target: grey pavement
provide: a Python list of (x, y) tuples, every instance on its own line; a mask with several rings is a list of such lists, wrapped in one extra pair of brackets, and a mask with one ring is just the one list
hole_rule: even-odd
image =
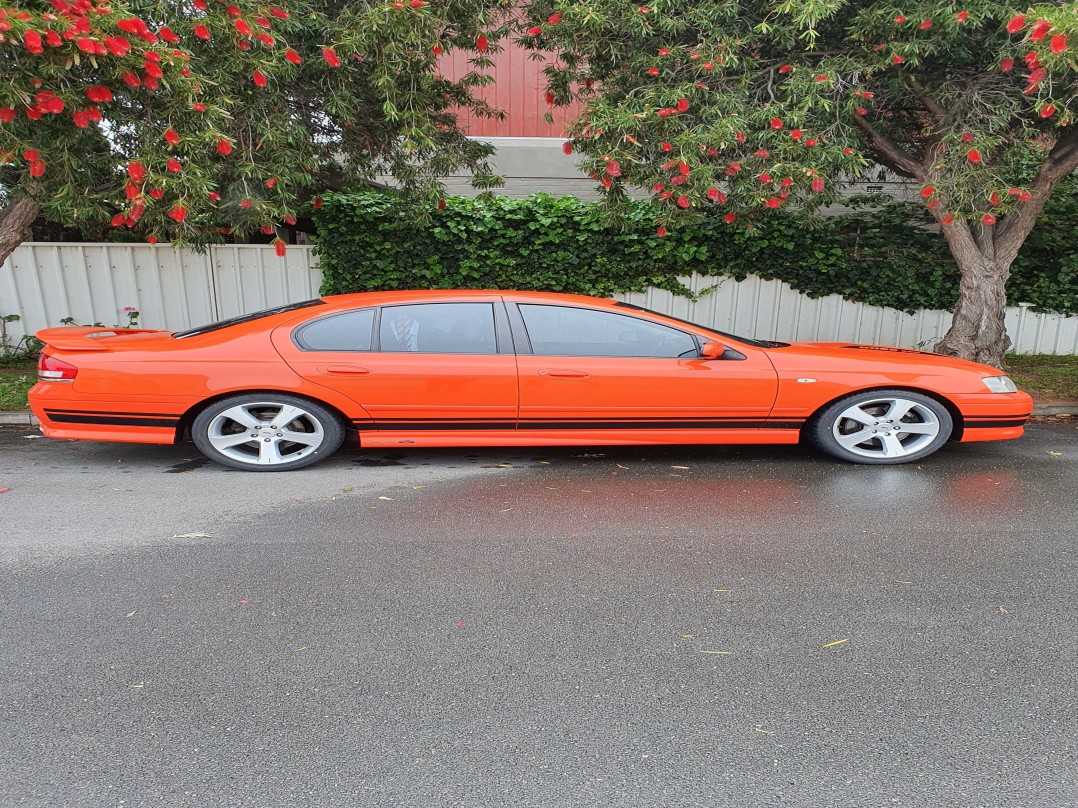
[(341, 452), (321, 466), (286, 474), (247, 474), (203, 462), (190, 444), (164, 447), (50, 441), (24, 428), (0, 428), (0, 512), (0, 806), (835, 806), (1078, 807), (1078, 562), (1078, 423), (1034, 423), (1020, 441), (951, 446), (919, 464), (885, 468), (844, 465), (795, 447), (661, 447)]

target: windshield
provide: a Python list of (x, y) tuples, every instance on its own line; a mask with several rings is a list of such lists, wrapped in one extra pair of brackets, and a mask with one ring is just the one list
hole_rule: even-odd
[(765, 340), (757, 340), (726, 333), (713, 328), (696, 323), (664, 313), (655, 311), (644, 307), (629, 303), (617, 301), (617, 306), (658, 315), (714, 334), (720, 337), (734, 340), (758, 347), (770, 348), (787, 347), (789, 343)]
[(325, 304), (320, 298), (306, 301), (284, 305), (219, 321), (214, 323), (183, 331), (172, 333), (173, 337), (179, 339), (203, 334), (278, 314), (309, 307)]

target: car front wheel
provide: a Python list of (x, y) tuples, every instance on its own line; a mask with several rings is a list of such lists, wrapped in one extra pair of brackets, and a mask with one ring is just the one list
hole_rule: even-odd
[(211, 405), (198, 414), (192, 425), (192, 437), (199, 450), (211, 459), (233, 468), (255, 471), (283, 471), (309, 466), (329, 456), (339, 448), (344, 439), (344, 429), (335, 415), (321, 405), (297, 397), (281, 394), (255, 394), (231, 397)]
[(808, 436), (819, 449), (841, 459), (861, 464), (898, 464), (919, 460), (938, 450), (950, 437), (953, 427), (951, 415), (940, 402), (918, 393), (898, 390), (881, 390), (858, 393), (841, 399), (820, 412), (810, 423)]

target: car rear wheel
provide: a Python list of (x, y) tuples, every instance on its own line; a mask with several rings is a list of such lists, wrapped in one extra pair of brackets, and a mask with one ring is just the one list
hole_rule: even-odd
[(339, 420), (323, 406), (301, 398), (280, 394), (237, 395), (220, 401), (200, 412), (192, 424), (192, 437), (199, 450), (210, 459), (234, 468), (255, 471), (283, 471), (309, 466), (334, 453), (343, 442), (344, 430)]
[(861, 464), (898, 464), (919, 460), (938, 450), (951, 436), (953, 421), (947, 409), (936, 400), (914, 392), (895, 390), (882, 390), (855, 394), (839, 400), (818, 414), (809, 425), (809, 437), (819, 449), (841, 459)]

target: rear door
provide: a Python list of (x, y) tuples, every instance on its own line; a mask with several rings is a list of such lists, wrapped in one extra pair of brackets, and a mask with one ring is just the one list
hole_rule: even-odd
[(484, 298), (365, 307), (331, 314), (296, 327), (281, 327), (274, 332), (273, 342), (287, 363), (303, 378), (344, 394), (365, 409), (372, 421), (356, 424), (357, 428), (396, 433), (461, 432), (514, 429), (518, 410), (516, 367), (504, 306), (500, 298)]

